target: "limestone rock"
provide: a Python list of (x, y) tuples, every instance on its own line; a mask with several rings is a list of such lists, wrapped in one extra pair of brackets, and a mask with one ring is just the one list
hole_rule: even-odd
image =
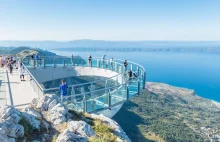
[(77, 134), (81, 135), (81, 136), (85, 137), (89, 138), (87, 137), (94, 136), (95, 134), (95, 133), (91, 126), (85, 122), (83, 121), (72, 121), (68, 122), (68, 129), (72, 131)]
[(57, 99), (54, 99), (54, 100), (50, 102), (48, 106), (48, 110), (50, 110), (59, 103)]
[(32, 108), (24, 108), (26, 109), (22, 110), (28, 114), (32, 115), (38, 119), (41, 120), (42, 118), (42, 117), (41, 113), (36, 110), (35, 109), (31, 107)]
[(54, 124), (56, 124), (54, 125), (60, 124), (67, 121), (67, 116), (68, 112), (67, 108), (63, 105), (59, 103), (57, 105), (52, 108), (52, 109), (48, 111), (47, 117), (49, 120), (50, 121)]
[(111, 119), (101, 114), (100, 115), (92, 114), (89, 116), (93, 119), (97, 119), (102, 121), (108, 125), (109, 127), (113, 128), (114, 131), (112, 132), (118, 137), (117, 140), (122, 139), (122, 141), (131, 142), (131, 141), (124, 131), (123, 130), (118, 123)]
[(16, 124), (21, 120), (21, 114), (18, 110), (11, 106), (6, 105), (0, 109), (0, 119), (5, 120), (3, 121), (7, 120)]
[(14, 138), (10, 138), (4, 135), (1, 135), (0, 133), (0, 142), (15, 142), (15, 139)]
[(25, 112), (22, 112), (22, 116), (25, 117), (26, 120), (32, 125), (34, 129), (38, 129), (39, 131), (40, 127), (40, 121), (33, 115), (29, 114)]
[(59, 98), (55, 95), (47, 94), (42, 97), (40, 99), (37, 104), (37, 108), (40, 108), (42, 112), (43, 111), (47, 111), (50, 104), (53, 100), (57, 100)]
[[(6, 141), (9, 138), (15, 138), (22, 137), (24, 134), (24, 127), (18, 124), (14, 124), (13, 122), (7, 121), (4, 121), (0, 122), (0, 136), (3, 136), (1, 137), (0, 138), (0, 140), (3, 139), (2, 141), (4, 141), (4, 138)], [(13, 139), (9, 139), (11, 141), (13, 141)]]
[(31, 106), (32, 106), (36, 107), (38, 102), (38, 100), (39, 99), (35, 98), (31, 101)]
[(74, 133), (67, 129), (68, 130), (66, 130), (58, 136), (58, 137), (56, 141), (57, 142), (87, 142), (88, 141), (87, 138), (74, 134)]

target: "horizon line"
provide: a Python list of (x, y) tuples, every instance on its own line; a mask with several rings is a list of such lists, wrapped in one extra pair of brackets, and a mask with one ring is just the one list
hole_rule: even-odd
[(0, 41), (9, 41), (22, 42), (33, 41), (31, 42), (35, 41), (40, 42), (45, 41), (49, 41), (64, 42), (77, 41), (81, 41), (85, 40), (90, 41), (100, 41), (115, 42), (141, 42), (145, 41), (145, 42), (149, 41), (153, 41), (158, 42), (156, 41), (160, 42), (158, 41), (162, 42), (160, 41), (164, 42), (162, 41), (167, 42), (220, 42), (220, 40), (110, 40), (94, 39), (80, 39), (64, 40), (52, 40), (54, 39), (46, 40), (48, 39), (42, 40), (1, 40), (0, 38)]

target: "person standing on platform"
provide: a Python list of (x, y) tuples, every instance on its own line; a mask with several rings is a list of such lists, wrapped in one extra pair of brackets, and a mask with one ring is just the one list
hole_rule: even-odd
[(106, 55), (105, 54), (102, 58), (102, 66), (104, 69), (105, 59)]
[(127, 66), (128, 64), (126, 59), (124, 62), (124, 64), (125, 72), (127, 70)]
[(61, 84), (59, 88), (60, 88), (61, 96), (61, 102), (63, 102), (63, 97), (66, 96), (67, 96), (67, 92), (68, 86), (65, 81), (66, 80), (62, 79)]
[(24, 79), (24, 68), (21, 62), (18, 68), (19, 73), (20, 77), (21, 82), (22, 81), (26, 81)]
[(90, 68), (92, 66), (91, 62), (92, 60), (92, 56), (90, 55), (89, 54), (88, 61)]
[(110, 61), (111, 68), (113, 71), (113, 58), (111, 58)]

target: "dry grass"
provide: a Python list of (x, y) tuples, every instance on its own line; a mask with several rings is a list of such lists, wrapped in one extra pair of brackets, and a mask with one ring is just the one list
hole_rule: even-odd
[(93, 142), (116, 142), (117, 137), (112, 133), (113, 130), (108, 125), (103, 122), (99, 120), (94, 120), (93, 123), (93, 129), (95, 132), (98, 138), (94, 139), (93, 137), (91, 140), (88, 141)]
[(67, 122), (63, 122), (65, 123), (60, 124), (58, 128), (58, 130), (60, 133), (64, 132), (67, 128)]

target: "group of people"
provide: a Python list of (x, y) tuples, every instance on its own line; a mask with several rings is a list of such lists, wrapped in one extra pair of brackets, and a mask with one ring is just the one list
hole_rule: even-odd
[[(88, 57), (88, 66), (92, 66), (92, 58), (91, 53)], [(102, 66), (104, 69), (106, 60), (106, 55), (103, 55), (102, 60)], [(111, 66), (112, 71), (113, 69), (113, 59), (112, 57), (109, 61)], [(107, 67), (107, 66), (106, 65), (106, 67)]]
[(35, 65), (39, 66), (40, 65), (41, 67), (41, 59), (39, 55), (37, 54), (32, 54), (31, 56), (32, 64)]
[(1, 56), (0, 57), (0, 64), (1, 68), (5, 68), (5, 69), (9, 70), (10, 74), (12, 75), (14, 68), (17, 69), (18, 69), (18, 70), (20, 77), (21, 81), (24, 81), (24, 68), (22, 64), (19, 60), (18, 61), (16, 56), (9, 56), (3, 55)]
[(10, 74), (12, 74), (14, 66), (15, 68), (16, 66), (16, 57), (14, 56), (6, 56), (4, 55), (0, 57), (1, 67), (1, 68), (5, 68), (9, 70), (10, 72)]
[[(130, 78), (134, 77), (137, 78), (138, 76), (138, 71), (132, 72), (131, 68), (127, 73), (128, 77)], [(92, 58), (91, 53), (88, 57), (88, 65), (91, 66), (92, 66)], [(113, 58), (110, 58), (109, 60), (112, 71), (114, 67), (114, 62)], [(104, 67), (106, 60), (106, 55), (103, 55), (102, 60), (102, 66), (104, 69)], [(123, 63), (125, 72), (127, 71), (127, 69), (128, 63), (126, 59)]]

